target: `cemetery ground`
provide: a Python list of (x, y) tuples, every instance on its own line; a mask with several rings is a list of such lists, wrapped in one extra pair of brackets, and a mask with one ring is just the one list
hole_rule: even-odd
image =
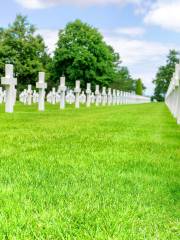
[(180, 195), (179, 186), (180, 176), (179, 172), (180, 148), (180, 128), (163, 103), (158, 103), (135, 105), (125, 105), (108, 107), (96, 107), (75, 109), (69, 105), (66, 110), (60, 111), (58, 105), (46, 105), (46, 112), (38, 112), (37, 105), (27, 106), (17, 103), (13, 114), (4, 113), (4, 109), (0, 105), (0, 239), (96, 239), (125, 239), (129, 240), (152, 239), (179, 239)]

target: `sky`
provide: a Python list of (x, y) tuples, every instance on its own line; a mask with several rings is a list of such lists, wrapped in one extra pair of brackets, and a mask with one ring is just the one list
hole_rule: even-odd
[(114, 47), (115, 51), (119, 53), (121, 57), (123, 65), (128, 67), (133, 78), (142, 78), (144, 85), (147, 87), (146, 94), (149, 95), (153, 94), (153, 87), (152, 80), (154, 79), (159, 66), (165, 64), (167, 55), (170, 49), (180, 50), (180, 0), (4, 0), (0, 0), (0, 27), (6, 27), (13, 22), (17, 14), (28, 15), (28, 20), (38, 28), (37, 32), (43, 36), (50, 53), (52, 53), (56, 46), (57, 37), (59, 29), (63, 29), (67, 23), (76, 19), (80, 19), (97, 28), (103, 35), (106, 42)]

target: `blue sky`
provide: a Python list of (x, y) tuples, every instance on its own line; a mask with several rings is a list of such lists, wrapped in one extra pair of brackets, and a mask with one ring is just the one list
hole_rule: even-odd
[(58, 30), (64, 28), (67, 22), (72, 21), (78, 18), (99, 29), (104, 36), (105, 41), (113, 46), (120, 54), (124, 65), (128, 66), (133, 77), (141, 77), (147, 88), (146, 93), (151, 95), (153, 91), (153, 86), (152, 81), (159, 66), (165, 63), (165, 58), (168, 53), (169, 49), (175, 49), (180, 50), (180, 0), (8, 0), (0, 2), (0, 27), (7, 27), (15, 18), (16, 14), (20, 13), (28, 16), (29, 21), (38, 27), (38, 33), (42, 34), (51, 53), (55, 47)]

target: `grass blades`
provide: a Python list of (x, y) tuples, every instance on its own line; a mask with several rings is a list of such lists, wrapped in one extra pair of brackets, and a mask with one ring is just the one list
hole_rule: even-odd
[(0, 106), (0, 239), (16, 239), (20, 240), (29, 239), (69, 239), (96, 239), (100, 240), (113, 239), (133, 240), (150, 239), (179, 239), (180, 195), (180, 169), (179, 165), (180, 155), (180, 129), (164, 104), (158, 103), (135, 105), (127, 105), (107, 107), (96, 107), (75, 109), (71, 105), (61, 112), (58, 105), (52, 106), (47, 103), (45, 113), (37, 112), (37, 105), (27, 106), (18, 103), (15, 108), (15, 113), (11, 114), (4, 113), (4, 106)]

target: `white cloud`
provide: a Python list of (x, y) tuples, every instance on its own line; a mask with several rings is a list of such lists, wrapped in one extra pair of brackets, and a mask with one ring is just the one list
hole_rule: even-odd
[(105, 41), (114, 47), (115, 51), (119, 53), (123, 61), (123, 65), (128, 66), (133, 77), (136, 78), (141, 77), (144, 83), (147, 88), (146, 93), (151, 95), (153, 92), (153, 86), (152, 81), (155, 77), (158, 67), (165, 64), (166, 57), (170, 49), (178, 49), (180, 47), (170, 43), (166, 44), (159, 42), (148, 41), (119, 36), (105, 35)]
[(115, 35), (116, 34), (125, 35), (132, 37), (137, 36), (141, 36), (145, 33), (145, 29), (140, 27), (128, 27), (124, 28), (118, 28), (114, 30)]
[(101, 5), (114, 4), (118, 4), (118, 5), (122, 4), (133, 3), (137, 4), (141, 2), (143, 0), (14, 0), (24, 7), (27, 8), (31, 9), (46, 8), (58, 5), (65, 5), (69, 4), (82, 6), (87, 5)]
[(131, 39), (124, 37), (119, 37), (105, 36), (105, 41), (114, 47), (116, 51), (120, 53), (124, 62), (129, 65), (138, 64), (146, 61), (150, 61), (155, 62), (153, 61), (158, 61), (161, 56), (168, 53), (167, 52), (168, 46), (160, 43), (158, 42), (151, 42), (140, 40), (135, 39)]
[(52, 54), (56, 46), (56, 44), (58, 40), (58, 32), (59, 32), (58, 30), (44, 29), (39, 29), (37, 32), (37, 34), (40, 34), (43, 38), (47, 47), (48, 47), (48, 52)]
[(151, 7), (144, 19), (144, 22), (148, 24), (151, 24), (159, 26), (166, 29), (175, 31), (180, 32), (180, 0), (157, 0)]

